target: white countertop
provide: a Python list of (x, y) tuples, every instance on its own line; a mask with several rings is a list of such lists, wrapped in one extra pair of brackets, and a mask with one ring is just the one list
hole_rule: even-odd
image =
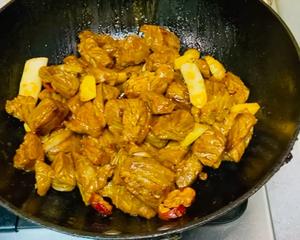
[[(275, 234), (277, 240), (296, 240), (300, 239), (300, 194), (299, 190), (300, 182), (300, 141), (297, 141), (292, 152), (293, 156), (294, 156), (290, 163), (282, 167), (278, 173), (271, 179), (267, 185), (267, 189), (274, 230)], [(277, 11), (286, 23), (294, 35), (299, 45), (300, 43), (300, 0), (274, 0), (277, 8)]]

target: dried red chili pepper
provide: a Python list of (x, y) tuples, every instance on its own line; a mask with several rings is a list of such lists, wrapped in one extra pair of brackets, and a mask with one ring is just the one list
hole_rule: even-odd
[(163, 220), (168, 220), (175, 219), (181, 217), (185, 214), (186, 210), (186, 207), (182, 206), (184, 205), (180, 205), (177, 207), (173, 208), (166, 212), (159, 212), (159, 218), (161, 218)]
[(90, 201), (89, 201), (92, 207), (99, 213), (103, 216), (105, 217), (111, 215), (112, 213), (112, 206), (106, 201), (98, 194), (97, 193), (93, 193), (91, 196)]

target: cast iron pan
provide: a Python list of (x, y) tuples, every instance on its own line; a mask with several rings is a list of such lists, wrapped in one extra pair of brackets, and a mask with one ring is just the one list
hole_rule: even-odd
[[(299, 129), (300, 111), (300, 75), (299, 50), (294, 39), (284, 24), (272, 10), (258, 0), (192, 0), (182, 1), (156, 0), (148, 1), (62, 0), (58, 1), (50, 0), (20, 0), (14, 2), (0, 14), (0, 108), (0, 203), (18, 215), (52, 229), (76, 235), (95, 237), (129, 238), (133, 239), (160, 236), (183, 231), (203, 224), (223, 214), (239, 204), (256, 192), (284, 163), (295, 141)], [(241, 162), (237, 164), (224, 163), (219, 170), (209, 172), (208, 181), (194, 184), (198, 192), (196, 201), (183, 218), (173, 222), (165, 222), (155, 218), (149, 221), (136, 217), (131, 217), (117, 210), (108, 218), (102, 218), (92, 209), (83, 205), (78, 190), (68, 193), (51, 191), (44, 197), (36, 196), (34, 189), (34, 175), (14, 169), (11, 162), (16, 149), (21, 142), (24, 133), (22, 125), (15, 119), (8, 116), (3, 109), (6, 100), (16, 96), (24, 62), (28, 58), (40, 56), (48, 56), (51, 64), (60, 63), (65, 55), (76, 53), (77, 33), (85, 29), (121, 36), (137, 31), (139, 24), (152, 23), (167, 26), (181, 38), (184, 47), (196, 47), (206, 54), (212, 54), (224, 63), (227, 68), (240, 76), (251, 90), (250, 100), (259, 102), (262, 108), (258, 115), (259, 121), (255, 128), (255, 135)]]

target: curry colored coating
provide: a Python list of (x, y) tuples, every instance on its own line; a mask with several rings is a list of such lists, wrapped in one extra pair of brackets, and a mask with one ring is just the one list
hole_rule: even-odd
[[(58, 191), (72, 191), (75, 187), (79, 188), (84, 203), (91, 206), (103, 216), (109, 215), (113, 212), (112, 205), (133, 216), (140, 216), (148, 219), (157, 215), (164, 220), (180, 217), (192, 203), (197, 193), (189, 186), (198, 179), (206, 180), (207, 174), (203, 172), (204, 166), (218, 168), (224, 160), (239, 162), (250, 141), (256, 121), (254, 113), (259, 109), (259, 105), (243, 105), (248, 99), (249, 91), (240, 78), (232, 73), (228, 72), (218, 60), (210, 56), (199, 58), (200, 52), (195, 49), (190, 49), (180, 58), (180, 44), (179, 38), (167, 29), (159, 26), (145, 25), (140, 28), (143, 36), (131, 35), (121, 39), (115, 39), (108, 35), (84, 31), (79, 34), (78, 57), (72, 55), (65, 58), (62, 64), (42, 67), (39, 72), (43, 86), (38, 103), (30, 96), (19, 96), (6, 102), (6, 111), (26, 124), (28, 131), (14, 158), (14, 166), (25, 171), (35, 171), (37, 193), (43, 197), (51, 187)], [(190, 100), (192, 95), (197, 97), (197, 89), (202, 89), (205, 99), (199, 106), (197, 99)], [(200, 125), (203, 130), (193, 134)], [(202, 79), (193, 79), (185, 76), (191, 76)], [(250, 111), (255, 106), (255, 112)]]

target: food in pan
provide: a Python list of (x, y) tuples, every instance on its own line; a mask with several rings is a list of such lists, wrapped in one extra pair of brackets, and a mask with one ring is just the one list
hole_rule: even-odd
[(51, 187), (57, 191), (71, 191), (78, 186), (84, 203), (91, 206), (104, 216), (110, 216), (113, 211), (113, 206), (133, 216), (140, 216), (148, 219), (158, 215), (163, 221), (181, 217), (192, 203), (197, 193), (191, 186), (194, 181), (206, 179), (205, 167), (217, 169), (223, 161), (239, 162), (252, 137), (253, 128), (257, 121), (255, 114), (261, 107), (256, 103), (247, 103), (249, 90), (238, 76), (226, 70), (220, 62), (211, 56), (202, 56), (197, 49), (188, 49), (180, 56), (180, 41), (174, 33), (160, 26), (145, 25), (140, 28), (141, 35), (130, 35), (123, 39), (115, 39), (109, 35), (84, 31), (79, 34), (78, 56), (71, 55), (65, 58), (62, 64), (47, 66), (48, 58), (36, 58), (28, 60), (25, 65), (18, 96), (6, 102), (6, 111), (24, 123), (26, 133), (23, 141), (16, 153), (13, 160), (15, 168), (35, 172), (37, 194), (44, 197)]

